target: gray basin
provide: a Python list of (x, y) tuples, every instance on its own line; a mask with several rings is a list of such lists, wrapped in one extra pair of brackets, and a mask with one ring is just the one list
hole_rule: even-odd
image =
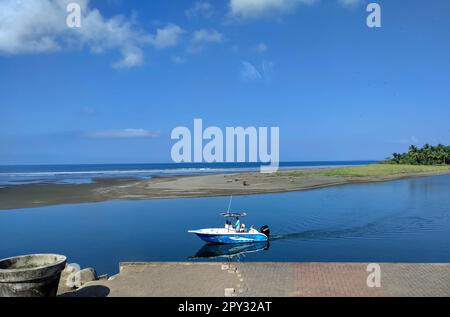
[(61, 271), (65, 268), (66, 262), (66, 257), (62, 255), (52, 254), (35, 254), (15, 257), (0, 260), (0, 297), (52, 297), (56, 296), (58, 285), (60, 279)]

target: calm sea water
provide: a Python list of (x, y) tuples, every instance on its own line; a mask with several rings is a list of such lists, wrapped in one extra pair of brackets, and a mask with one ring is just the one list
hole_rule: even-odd
[(270, 226), (273, 236), (270, 245), (258, 245), (225, 247), (207, 247), (196, 237), (186, 232), (190, 229), (221, 226), (222, 222), (219, 212), (227, 208), (228, 197), (140, 201), (118, 201), (90, 204), (68, 205), (0, 212), (0, 257), (39, 252), (55, 252), (67, 255), (70, 262), (79, 263), (82, 267), (93, 266), (101, 273), (117, 273), (119, 261), (204, 261), (212, 260), (255, 261), (353, 261), (376, 262), (450, 262), (450, 175), (446, 175), (373, 184), (343, 186), (303, 192), (234, 197), (232, 209), (245, 211), (250, 215), (243, 220), (248, 225), (254, 224), (258, 228), (266, 223)]
[[(18, 165), (0, 166), (0, 186), (6, 186), (37, 183), (48, 183), (73, 184), (90, 183), (95, 178), (127, 178), (146, 179), (157, 176), (192, 175), (192, 174), (225, 173), (230, 172), (259, 170), (261, 164), (257, 163), (182, 163), (180, 164), (170, 163), (164, 164), (116, 164), (64, 165)], [(373, 161), (332, 161), (322, 162), (317, 161), (313, 162), (280, 162), (280, 169), (301, 167), (304, 168), (342, 166), (363, 165), (375, 162)]]

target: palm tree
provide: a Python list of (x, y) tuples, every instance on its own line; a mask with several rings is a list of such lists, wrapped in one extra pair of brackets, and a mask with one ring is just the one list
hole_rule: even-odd
[(435, 147), (435, 148), (437, 160), (438, 160), (439, 164), (441, 163), (445, 165), (446, 163), (447, 156), (447, 152), (445, 146), (441, 144), (437, 144), (439, 145)]
[(409, 151), (408, 154), (410, 158), (411, 163), (414, 164), (419, 164), (419, 151), (417, 147), (418, 146), (412, 145), (409, 147)]
[(404, 154), (397, 153), (393, 153), (391, 158), (387, 162), (398, 164), (410, 164), (415, 165), (419, 164), (426, 165), (435, 165), (450, 164), (450, 146), (446, 146), (439, 144), (436, 146), (432, 146), (429, 144), (425, 144), (421, 149), (414, 145), (409, 146), (408, 152)]
[(415, 145), (410, 145), (409, 148), (409, 152), (417, 152), (418, 150), (417, 146)]
[(393, 153), (392, 158), (393, 156), (393, 161), (398, 164), (400, 163), (401, 158), (401, 154), (397, 153)]
[(432, 164), (431, 157), (432, 146), (428, 145), (430, 144), (425, 144), (422, 149), (422, 160), (421, 164), (427, 165), (431, 165)]
[(450, 164), (450, 146), (447, 146), (446, 149), (446, 164)]

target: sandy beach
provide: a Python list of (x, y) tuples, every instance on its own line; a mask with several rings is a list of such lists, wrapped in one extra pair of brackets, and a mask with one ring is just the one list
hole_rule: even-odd
[(0, 210), (28, 208), (62, 204), (71, 204), (106, 201), (111, 200), (129, 200), (167, 198), (200, 197), (276, 193), (308, 190), (340, 185), (386, 181), (410, 177), (430, 176), (450, 173), (450, 167), (410, 168), (406, 170), (392, 171), (381, 165), (371, 165), (367, 167), (331, 168), (286, 170), (271, 174), (264, 174), (257, 172), (248, 172), (229, 174), (223, 174), (152, 178), (148, 180), (140, 180), (120, 179), (98, 180), (88, 184), (32, 184), (6, 187), (0, 189)]

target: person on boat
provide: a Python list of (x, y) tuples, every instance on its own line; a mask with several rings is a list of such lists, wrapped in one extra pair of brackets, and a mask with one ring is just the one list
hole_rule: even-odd
[(234, 229), (235, 227), (236, 231), (240, 231), (241, 224), (238, 216), (236, 219), (236, 223), (234, 225)]

